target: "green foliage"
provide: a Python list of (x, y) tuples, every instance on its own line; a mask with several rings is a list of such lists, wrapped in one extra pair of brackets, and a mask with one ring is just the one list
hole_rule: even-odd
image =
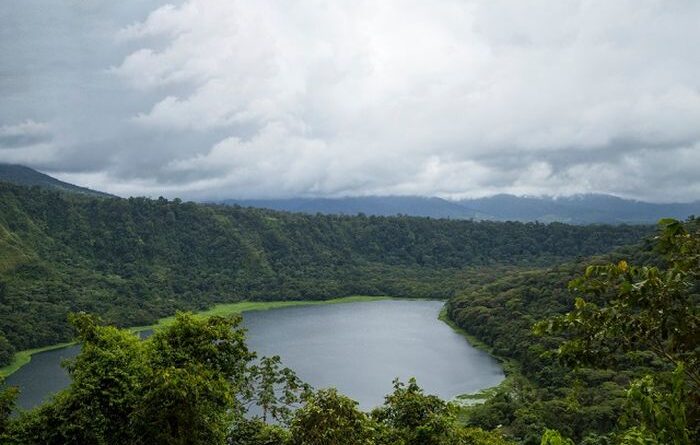
[[(513, 359), (518, 372), (485, 403), (458, 413), (467, 426), (459, 424), (454, 406), (424, 393), (414, 381), (394, 383), (394, 391), (370, 416), (358, 410), (356, 403), (331, 389), (313, 392), (275, 357), (258, 360), (247, 349), (239, 318), (179, 316), (147, 341), (81, 313), (70, 318), (84, 351), (67, 366), (73, 383), (46, 405), (9, 419), (14, 391), (0, 392), (0, 438), (8, 444), (344, 444), (506, 444), (509, 436), (525, 444), (578, 442), (584, 445), (619, 443), (690, 444), (697, 438), (698, 412), (698, 267), (700, 256), (696, 222), (664, 221), (656, 252), (642, 245), (591, 260), (578, 259), (641, 239), (646, 227), (575, 227), (558, 224), (481, 223), (413, 218), (315, 216), (147, 199), (92, 199), (0, 184), (0, 360), (7, 360), (14, 350), (69, 339), (73, 333), (64, 316), (71, 311), (92, 311), (112, 325), (140, 325), (181, 309), (201, 309), (209, 305), (246, 298), (322, 298), (349, 294), (450, 297), (447, 313), (456, 324), (488, 345), (496, 355)], [(579, 299), (573, 300), (565, 284), (578, 275), (570, 288)], [(632, 255), (639, 266), (620, 261)], [(260, 418), (247, 409), (258, 406)], [(542, 319), (535, 335), (531, 325)]]
[(217, 303), (253, 299), (321, 299), (349, 295), (381, 295), (448, 298), (459, 291), (473, 268), (500, 265), (543, 265), (610, 250), (614, 246), (635, 242), (647, 233), (649, 228), (637, 226), (603, 226), (587, 227), (558, 224), (473, 222), (404, 217), (379, 217), (290, 214), (264, 210), (147, 199), (92, 198), (0, 183), (0, 339), (0, 364), (5, 364), (13, 351), (67, 341), (73, 333), (65, 320), (67, 312), (84, 311), (100, 315), (106, 322), (122, 326), (145, 325), (179, 310), (199, 310)]
[(462, 428), (459, 434), (459, 445), (512, 445), (515, 443), (505, 438), (499, 431), (488, 431), (478, 428)]
[(180, 313), (173, 325), (154, 334), (147, 344), (147, 366), (149, 372), (136, 408), (136, 429), (145, 443), (170, 444), (210, 444), (225, 443), (228, 427), (235, 415), (240, 415), (243, 411), (236, 401), (236, 395), (244, 383), (246, 367), (254, 356), (246, 347), (244, 331), (240, 327), (241, 317), (212, 317), (203, 319)]
[(464, 409), (461, 415), (469, 425), (490, 430), (501, 425), (506, 433), (527, 444), (538, 445), (545, 428), (556, 429), (578, 441), (592, 433), (607, 433), (613, 428), (625, 405), (625, 385), (635, 374), (634, 369), (639, 366), (649, 366), (648, 357), (638, 357), (634, 366), (614, 371), (583, 368), (572, 370), (548, 356), (548, 351), (557, 347), (561, 341), (556, 338), (535, 336), (532, 331), (533, 322), (569, 310), (571, 297), (566, 288), (567, 282), (583, 269), (582, 265), (574, 263), (541, 270), (494, 270), (491, 279), (481, 278), (486, 284), (480, 284), (476, 279), (462, 295), (455, 297), (448, 302), (448, 315), (456, 324), (488, 345), (495, 355), (516, 361), (510, 368), (509, 385), (498, 389), (485, 403)]
[(576, 298), (574, 310), (563, 316), (538, 324), (538, 331), (559, 332), (566, 331), (574, 337), (562, 345), (560, 352), (561, 357), (574, 363), (587, 362), (599, 362), (603, 359), (615, 357), (614, 352), (647, 349), (671, 364), (688, 363), (687, 375), (695, 384), (700, 384), (700, 374), (696, 373), (700, 364), (698, 330), (700, 326), (700, 314), (697, 303), (697, 295), (690, 292), (693, 286), (692, 271), (685, 270), (677, 263), (667, 270), (644, 266), (639, 267), (631, 266), (625, 261), (602, 266), (589, 266), (582, 277), (571, 282), (573, 292), (589, 295), (594, 301), (602, 302), (603, 306), (587, 301), (582, 297)]
[[(579, 295), (571, 312), (537, 324), (536, 330), (543, 333), (564, 333), (569, 337), (559, 348), (559, 356), (563, 361), (574, 364), (587, 363), (609, 365), (620, 356), (617, 352), (649, 351), (676, 371), (652, 373), (632, 383), (628, 396), (633, 403), (631, 419), (639, 426), (633, 430), (635, 437), (643, 433), (662, 443), (688, 444), (699, 438), (700, 406), (700, 299), (698, 283), (700, 276), (700, 232), (697, 221), (691, 220), (684, 224), (673, 220), (661, 220), (662, 231), (658, 239), (658, 250), (666, 256), (668, 265), (665, 269), (654, 267), (629, 265), (626, 261), (600, 266), (589, 266), (581, 278), (571, 282), (571, 289)], [(594, 301), (585, 301), (585, 295)]]
[(250, 419), (239, 418), (232, 424), (228, 439), (228, 444), (233, 445), (285, 445), (290, 443), (291, 439), (291, 435), (288, 430), (278, 425), (271, 425), (264, 422), (260, 419)]
[(84, 314), (72, 316), (72, 322), (83, 345), (80, 355), (67, 366), (72, 382), (68, 389), (60, 393), (50, 402), (31, 412), (23, 414), (12, 426), (12, 437), (20, 444), (32, 444), (129, 443), (132, 435), (129, 425), (133, 418), (133, 410), (146, 375), (143, 350), (143, 345), (134, 334), (111, 327), (101, 327), (95, 318)]
[(311, 395), (306, 401), (305, 405), (296, 412), (290, 428), (293, 445), (326, 445), (330, 444), (345, 445), (367, 445), (373, 443), (373, 426), (368, 416), (359, 410), (356, 402), (340, 394), (334, 389), (321, 389)]
[(0, 333), (0, 364), (6, 364), (11, 362), (13, 355), (14, 357), (15, 350), (14, 346), (5, 338), (5, 336)]
[(561, 435), (558, 431), (547, 429), (542, 436), (541, 445), (574, 445), (573, 441), (567, 438), (561, 436)]
[[(469, 408), (462, 414), (468, 424), (491, 429), (500, 425), (523, 443), (538, 444), (547, 428), (555, 430), (581, 444), (642, 443), (693, 443), (697, 440), (698, 410), (697, 382), (698, 362), (698, 267), (700, 255), (698, 221), (679, 222), (665, 219), (653, 244), (617, 252), (609, 256), (539, 270), (494, 272), (493, 282), (483, 285), (474, 279), (463, 295), (449, 300), (448, 314), (458, 325), (490, 346), (497, 355), (516, 359), (521, 365), (518, 371), (526, 377), (500, 390), (482, 405)], [(634, 258), (639, 265), (630, 265), (624, 258)], [(529, 328), (538, 320), (542, 320), (533, 331)]]
[(554, 359), (552, 351), (557, 349), (565, 339), (560, 335), (536, 335), (532, 329), (533, 323), (574, 309), (572, 296), (566, 285), (573, 279), (584, 273), (588, 264), (616, 263), (625, 257), (634, 257), (648, 266), (663, 263), (650, 243), (614, 252), (609, 255), (554, 266), (546, 269), (496, 268), (482, 272), (467, 282), (463, 293), (451, 299), (447, 306), (448, 316), (460, 327), (486, 344), (496, 356), (514, 360), (508, 386), (500, 388), (483, 404), (463, 409), (460, 417), (469, 425), (490, 429), (501, 426), (504, 432), (527, 444), (538, 445), (546, 428), (554, 429), (580, 443), (606, 444), (608, 434), (614, 430), (627, 404), (627, 386), (634, 379), (663, 368), (663, 363), (648, 351), (618, 352), (613, 359), (615, 368), (573, 367)]
[(667, 387), (662, 382), (661, 386), (652, 375), (648, 375), (633, 382), (628, 390), (629, 410), (622, 420), (622, 425), (632, 425), (622, 435), (622, 437), (636, 437), (652, 443), (682, 445), (691, 443), (690, 434), (686, 412), (687, 395), (685, 386), (683, 365), (679, 365), (673, 373), (671, 385), (671, 391), (667, 392)]
[(459, 429), (453, 407), (437, 397), (432, 395), (425, 395), (414, 379), (410, 379), (407, 385), (398, 380), (394, 380), (394, 392), (386, 396), (384, 405), (372, 411), (372, 418), (388, 428), (389, 433), (385, 439), (385, 444), (399, 443), (407, 445), (439, 445), (456, 444), (459, 440)]
[(5, 439), (11, 414), (13, 410), (16, 397), (18, 393), (17, 388), (4, 386), (1, 378), (0, 381), (0, 440)]
[(262, 421), (267, 423), (269, 414), (271, 420), (288, 424), (293, 413), (292, 408), (311, 395), (311, 386), (301, 381), (291, 369), (281, 366), (281, 361), (279, 356), (261, 358), (258, 364), (249, 367), (247, 389), (244, 394), (244, 398), (247, 403), (257, 405), (262, 411)]
[(203, 319), (187, 314), (178, 314), (174, 323), (143, 341), (129, 331), (101, 325), (95, 317), (79, 314), (70, 318), (83, 345), (81, 353), (67, 365), (72, 381), (70, 386), (48, 403), (22, 415), (10, 425), (10, 443), (25, 444), (208, 444), (225, 443), (233, 420), (244, 413), (236, 397), (246, 380), (247, 366), (254, 356), (247, 349), (239, 318), (212, 317)]

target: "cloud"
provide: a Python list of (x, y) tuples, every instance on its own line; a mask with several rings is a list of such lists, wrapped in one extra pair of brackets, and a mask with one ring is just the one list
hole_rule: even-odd
[(604, 192), (662, 201), (698, 199), (700, 136), (700, 55), (693, 46), (700, 38), (700, 5), (694, 2), (602, 1), (529, 2), (484, 0), (399, 1), (369, 2), (189, 0), (145, 10), (140, 19), (114, 26), (111, 57), (105, 60), (94, 101), (104, 98), (99, 92), (119, 90), (107, 98), (110, 123), (102, 137), (71, 126), (76, 135), (53, 166), (59, 172), (82, 152), (76, 148), (91, 145), (105, 157), (73, 172), (112, 192), (176, 194), (191, 198), (413, 194), (461, 197), (503, 192), (537, 194)]
[(53, 136), (49, 125), (45, 123), (36, 122), (32, 120), (28, 120), (23, 122), (11, 125), (4, 125), (0, 126), (0, 156), (3, 161), (8, 163), (27, 164), (39, 164), (55, 160), (56, 154), (56, 149), (53, 143)]
[(29, 147), (48, 142), (50, 141), (52, 137), (47, 124), (34, 122), (33, 120), (28, 120), (18, 124), (0, 126), (0, 149), (12, 149), (16, 148)]

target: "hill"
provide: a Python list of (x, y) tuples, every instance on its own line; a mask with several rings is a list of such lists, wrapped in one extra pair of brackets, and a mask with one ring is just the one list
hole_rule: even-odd
[[(515, 368), (511, 382), (497, 388), (483, 405), (469, 408), (468, 425), (502, 429), (522, 443), (539, 444), (543, 428), (554, 428), (581, 444), (627, 443), (611, 432), (618, 426), (625, 426), (625, 419), (638, 401), (630, 396), (635, 380), (652, 374), (657, 382), (663, 381), (665, 372), (677, 366), (674, 362), (697, 363), (697, 337), (691, 333), (698, 322), (699, 293), (697, 252), (700, 245), (700, 220), (687, 220), (683, 233), (671, 225), (662, 229), (656, 242), (623, 248), (604, 256), (579, 260), (544, 268), (497, 270), (484, 270), (484, 278), (471, 280), (460, 294), (450, 299), (446, 308), (446, 316), (467, 333), (477, 338), (494, 354)], [(682, 337), (671, 352), (651, 346), (648, 339), (657, 334), (641, 323), (629, 322), (644, 317), (645, 311), (657, 325), (668, 325), (672, 316), (682, 320), (670, 335)], [(601, 322), (589, 331), (595, 340), (586, 339), (579, 344), (590, 359), (563, 360), (570, 352), (571, 338), (581, 334), (576, 327), (585, 325), (588, 315), (581, 315), (584, 299), (587, 309)], [(697, 434), (698, 419), (697, 387), (690, 377), (686, 382), (686, 405), (690, 434)], [(645, 287), (648, 276), (674, 276), (664, 271), (690, 270), (683, 280), (669, 281), (651, 291)], [(535, 321), (550, 320), (543, 325), (551, 326), (553, 318), (570, 312), (568, 332), (532, 328)], [(627, 270), (625, 277), (607, 278), (605, 268), (597, 272), (588, 266), (612, 264)], [(632, 347), (625, 347), (623, 337), (632, 330), (640, 330), (631, 341)], [(692, 441), (659, 440), (655, 443), (697, 443)], [(627, 292), (625, 284), (633, 280), (633, 290)], [(608, 325), (621, 331), (602, 332)], [(678, 335), (687, 326), (691, 335)], [(676, 351), (683, 351), (683, 359), (676, 359)], [(571, 279), (586, 277), (572, 286)], [(677, 283), (683, 291), (672, 290)], [(655, 296), (640, 299), (639, 294)], [(669, 306), (678, 307), (678, 311), (669, 310)]]
[(219, 302), (232, 302), (244, 299), (316, 299), (353, 295), (382, 295), (447, 298), (461, 287), (472, 268), (496, 265), (547, 265), (605, 252), (621, 245), (637, 242), (652, 230), (644, 226), (576, 226), (560, 224), (481, 222), (409, 217), (380, 217), (290, 214), (268, 210), (140, 198), (100, 198), (0, 183), (0, 349), (5, 348), (4, 358), (10, 351), (56, 343), (70, 338), (72, 332), (65, 321), (68, 311), (93, 311), (116, 325), (142, 325), (181, 309), (201, 309)]
[(64, 182), (25, 166), (12, 164), (6, 164), (0, 163), (0, 181), (23, 186), (34, 186), (67, 192), (93, 196), (98, 196), (107, 197), (112, 195)]

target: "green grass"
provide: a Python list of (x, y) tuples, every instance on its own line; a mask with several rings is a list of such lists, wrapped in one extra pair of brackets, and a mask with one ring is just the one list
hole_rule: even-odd
[[(224, 316), (238, 313), (267, 310), (286, 307), (335, 304), (376, 301), (391, 299), (393, 297), (383, 296), (352, 296), (325, 300), (272, 301), (262, 302), (257, 302), (245, 301), (236, 303), (222, 304), (216, 305), (209, 309), (197, 313), (198, 316), (206, 317), (211, 316)], [(75, 342), (69, 342), (44, 347), (20, 351), (15, 354), (11, 363), (4, 367), (0, 368), (0, 377), (4, 378), (10, 375), (31, 361), (31, 357), (33, 354), (66, 347), (75, 344)], [(174, 316), (159, 319), (156, 323), (152, 325), (134, 327), (128, 328), (134, 332), (137, 332), (154, 329), (158, 327), (166, 326), (175, 320)]]

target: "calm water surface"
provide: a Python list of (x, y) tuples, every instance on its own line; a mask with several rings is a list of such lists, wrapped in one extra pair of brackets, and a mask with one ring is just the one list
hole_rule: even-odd
[[(498, 384), (504, 377), (502, 369), (494, 359), (471, 346), (448, 326), (437, 319), (443, 301), (426, 301), (385, 300), (381, 301), (287, 308), (244, 313), (244, 323), (248, 331), (248, 346), (260, 355), (280, 355), (285, 365), (295, 370), (302, 379), (317, 388), (333, 386), (359, 402), (363, 410), (382, 404), (384, 395), (392, 390), (391, 382), (396, 376), (404, 380), (414, 376), (426, 391), (447, 399), (463, 393), (471, 392)], [(79, 350), (78, 346), (36, 354), (29, 363), (7, 379), (7, 384), (20, 386), (22, 392), (17, 404), (22, 408), (30, 408), (67, 385), (70, 380), (60, 364), (62, 360), (75, 356)]]

